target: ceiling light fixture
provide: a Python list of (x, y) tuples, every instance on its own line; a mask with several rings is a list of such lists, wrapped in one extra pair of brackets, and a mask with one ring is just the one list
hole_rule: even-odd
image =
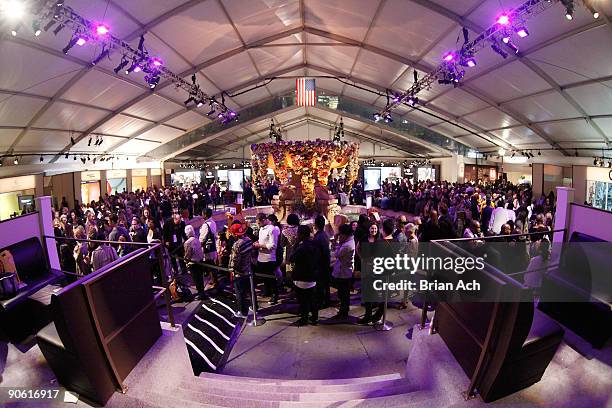
[(509, 24), (510, 22), (510, 17), (506, 14), (501, 14), (497, 19), (497, 23), (504, 26)]
[(24, 2), (19, 0), (8, 0), (4, 1), (1, 8), (3, 13), (7, 18), (16, 20), (24, 17), (26, 11)]
[(525, 38), (525, 37), (529, 36), (529, 32), (527, 28), (523, 26), (519, 27), (518, 26), (515, 30), (516, 34), (521, 38)]

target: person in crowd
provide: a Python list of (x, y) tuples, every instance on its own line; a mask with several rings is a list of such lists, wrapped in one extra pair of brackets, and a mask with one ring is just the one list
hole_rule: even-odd
[(230, 227), (229, 231), (236, 239), (232, 246), (229, 263), (229, 268), (232, 274), (235, 293), (238, 310), (236, 317), (242, 318), (248, 316), (249, 304), (247, 299), (250, 295), (250, 278), (254, 261), (254, 254), (253, 241), (248, 232), (247, 226), (241, 223), (237, 223)]
[(508, 222), (510, 218), (509, 218), (507, 209), (505, 207), (506, 205), (503, 199), (500, 199), (497, 203), (496, 207), (492, 212), (488, 230), (489, 234), (495, 235), (499, 234), (501, 229), (502, 225)]
[[(120, 223), (119, 218), (117, 214), (111, 214), (109, 218), (109, 227), (112, 229), (108, 235), (108, 241), (118, 242), (120, 237), (124, 237), (124, 241), (130, 241), (130, 236), (128, 231), (122, 223)], [(118, 244), (110, 244), (116, 249), (118, 249)]]
[(429, 218), (424, 224), (422, 230), (420, 241), (427, 242), (434, 240), (443, 239), (443, 233), (441, 228), (439, 224), (439, 220), (438, 213), (435, 209), (431, 209), (429, 213)]
[(202, 247), (199, 240), (195, 236), (195, 231), (192, 225), (186, 225), (184, 230), (187, 239), (184, 243), (184, 259), (186, 264), (187, 270), (190, 274), (195, 284), (198, 298), (201, 300), (205, 299), (203, 276), (202, 268), (201, 264), (204, 259), (204, 255)]
[(298, 228), (300, 224), (299, 215), (291, 213), (287, 218), (287, 226), (282, 231), (280, 237), (280, 242), (279, 246), (284, 249), (283, 263), (286, 275), (288, 279), (292, 280), (293, 263), (288, 261), (292, 256), (294, 249), (298, 242)]
[(345, 320), (349, 317), (350, 301), (350, 285), (353, 277), (355, 253), (356, 250), (351, 227), (347, 224), (343, 224), (339, 226), (338, 243), (335, 252), (335, 260), (332, 273), (337, 290), (340, 303), (339, 312), (332, 318)]
[(278, 292), (284, 291), (284, 276), (281, 267), (284, 263), (284, 253), (285, 253), (281, 238), (283, 229), (282, 225), (275, 214), (269, 214), (268, 218), (271, 224), (278, 229), (278, 240), (276, 250), (276, 266), (274, 272), (277, 281), (276, 283)]
[[(76, 268), (76, 273), (82, 275), (88, 275), (91, 271), (91, 267), (87, 260), (88, 258), (88, 249), (87, 242), (83, 241), (77, 241), (74, 250), (73, 255), (75, 260)], [(79, 225), (74, 229), (74, 234), (75, 238), (79, 240), (83, 240), (87, 239), (87, 237), (84, 226)]]
[(129, 232), (130, 238), (132, 242), (146, 243), (147, 241), (145, 230), (142, 225), (138, 217), (133, 217), (131, 222), (131, 226)]
[(264, 280), (264, 292), (265, 296), (270, 296), (270, 304), (274, 305), (278, 303), (278, 289), (275, 272), (276, 266), (276, 255), (280, 230), (272, 224), (267, 215), (263, 213), (259, 213), (256, 220), (259, 230), (259, 234), (258, 241), (254, 243), (254, 248), (258, 250), (257, 268), (260, 274), (266, 275), (270, 276)]
[(299, 326), (303, 326), (309, 323), (315, 326), (318, 322), (318, 308), (315, 299), (315, 294), (317, 282), (318, 269), (320, 265), (320, 248), (310, 239), (311, 231), (309, 227), (301, 224), (297, 229), (298, 237), (298, 241), (288, 261), (294, 265), (292, 277), (299, 305), (299, 311), (300, 319), (295, 323)]
[(405, 233), (405, 227), (408, 223), (406, 215), (401, 214), (403, 215), (398, 216), (397, 219), (396, 224), (396, 228), (393, 233), (393, 237), (395, 241), (402, 243), (406, 243), (407, 241)]
[(331, 269), (331, 262), (330, 241), (329, 236), (325, 231), (326, 220), (324, 216), (318, 215), (314, 221), (314, 230), (315, 232), (313, 241), (318, 248), (320, 253), (319, 263), (318, 267), (317, 296), (318, 305), (320, 309), (324, 309), (330, 306), (330, 291)]
[[(89, 259), (92, 271), (96, 271), (118, 259), (117, 251), (107, 243), (91, 242), (88, 243), (89, 255)], [(106, 239), (102, 232), (98, 232), (92, 228), (88, 235), (88, 239), (102, 241)]]
[(548, 272), (548, 268), (551, 252), (551, 246), (549, 238), (545, 235), (541, 240), (534, 242), (533, 256), (529, 262), (526, 272), (523, 277), (524, 283), (527, 286), (533, 289), (536, 300), (541, 286), (543, 276)]
[[(207, 265), (216, 265), (218, 260), (217, 241), (217, 227), (216, 223), (212, 218), (213, 214), (213, 210), (207, 207), (204, 212), (204, 221), (199, 232), (199, 238), (204, 254), (204, 260)], [(213, 268), (208, 268), (207, 272), (210, 276), (211, 289), (217, 288), (218, 280), (216, 272)]]
[(184, 258), (184, 249), (183, 244), (186, 239), (185, 232), (185, 223), (182, 219), (181, 215), (177, 213), (174, 213), (171, 218), (165, 221), (163, 228), (163, 240), (170, 253), (172, 267), (175, 274), (180, 274), (181, 272), (185, 272), (186, 267), (183, 260)]

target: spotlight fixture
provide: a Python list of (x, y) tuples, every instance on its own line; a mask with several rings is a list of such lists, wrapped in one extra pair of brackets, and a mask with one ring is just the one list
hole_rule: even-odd
[(56, 22), (55, 20), (51, 20), (43, 27), (43, 31), (47, 32)]
[(376, 122), (380, 121), (381, 117), (382, 116), (378, 113), (374, 113), (373, 116), (374, 121)]
[(511, 158), (514, 158), (515, 157), (515, 153), (517, 152), (513, 151), (511, 155)]
[(521, 38), (525, 38), (525, 37), (529, 36), (529, 32), (526, 27), (522, 26), (515, 28), (515, 29), (516, 34)]
[(443, 56), (443, 60), (447, 62), (451, 62), (454, 61), (456, 56), (454, 52), (448, 52)]
[(383, 118), (385, 122), (385, 123), (389, 123), (393, 122), (393, 119), (390, 113), (386, 113)]
[(44, 160), (44, 158), (42, 154), (39, 159), (40, 162), (42, 163)]
[(565, 15), (566, 19), (570, 21), (573, 20), (573, 15), (575, 8), (574, 0), (561, 0), (561, 3), (565, 6), (566, 10), (566, 14)]
[(86, 41), (87, 43), (87, 38), (83, 36), (79, 36), (76, 42), (76, 45), (81, 46), (85, 45)]
[(575, 149), (575, 157), (578, 157), (579, 155), (578, 151), (579, 150)]
[(502, 37), (502, 41), (504, 44), (508, 44), (511, 40), (510, 36), (507, 33)]
[(78, 38), (74, 36), (70, 39), (70, 40), (68, 44), (62, 49), (63, 53), (67, 55), (70, 50), (71, 49), (75, 46), (78, 40)]
[(13, 165), (18, 165), (19, 163), (19, 158), (17, 157), (15, 157), (13, 163), (15, 164)]
[(75, 154), (73, 157), (74, 162), (75, 161), (77, 160), (77, 156)]
[(538, 151), (538, 156), (541, 156), (541, 151)]
[(91, 146), (92, 141), (92, 137), (90, 136), (88, 143), (88, 146)]
[(103, 24), (98, 24), (95, 29), (96, 34), (100, 36), (103, 36), (107, 34), (110, 30), (108, 27)]
[(510, 22), (510, 17), (506, 14), (501, 14), (497, 19), (497, 23), (504, 26), (509, 24)]
[(70, 138), (70, 140), (72, 145), (76, 145), (74, 144), (76, 143), (74, 138), (73, 137), (72, 135)]
[(160, 81), (160, 77), (161, 76), (152, 74), (150, 75), (145, 76), (145, 80), (149, 86), (150, 89), (154, 89), (159, 83)]
[(140, 68), (138, 63), (134, 60), (130, 66), (126, 69), (125, 74), (128, 75), (132, 72), (140, 72)]
[(3, 14), (10, 19), (19, 19), (23, 17), (25, 13), (25, 2), (18, 0), (6, 0), (2, 6)]
[(38, 37), (42, 32), (39, 20), (34, 20), (32, 23), (32, 28), (35, 36)]
[(508, 53), (503, 50), (497, 42), (493, 42), (491, 45), (491, 47), (493, 50), (495, 52), (505, 59), (508, 57)]
[(151, 58), (151, 62), (153, 66), (158, 67), (162, 66), (163, 64), (161, 60), (162, 59), (157, 58), (153, 58), (152, 60)]
[(109, 55), (109, 51), (105, 49), (91, 62), (91, 65), (97, 65), (103, 59)]
[(473, 57), (468, 57), (462, 61), (462, 65), (465, 66), (472, 68), (476, 66), (477, 64), (476, 59)]
[(84, 163), (85, 165), (86, 161), (85, 157), (81, 156), (80, 159), (83, 165)]
[(599, 12), (595, 10), (591, 3), (591, 1), (587, 0), (583, 0), (583, 3), (584, 5), (589, 11), (592, 15), (594, 19), (598, 19), (599, 17)]
[(18, 32), (21, 27), (21, 25), (23, 24), (19, 23), (12, 29), (11, 30), (11, 35), (14, 37), (16, 37)]
[(520, 53), (519, 52), (519, 49), (515, 44), (510, 41), (506, 45), (516, 54)]
[(197, 106), (198, 108), (204, 105), (204, 101), (202, 100), (198, 100), (196, 104), (196, 108)]
[(114, 69), (115, 74), (117, 74), (122, 70), (129, 64), (129, 60), (124, 56), (121, 61), (119, 65)]
[(65, 155), (65, 159), (68, 159), (69, 158), (69, 154), (67, 152)]
[(195, 104), (195, 99), (191, 94), (188, 99), (184, 101), (184, 105), (186, 105), (186, 107), (189, 103), (194, 102)]
[(97, 159), (98, 158), (94, 157), (93, 162), (93, 164), (95, 164)]
[(64, 28), (64, 24), (62, 24), (60, 23), (54, 30), (53, 32), (55, 36), (56, 35)]

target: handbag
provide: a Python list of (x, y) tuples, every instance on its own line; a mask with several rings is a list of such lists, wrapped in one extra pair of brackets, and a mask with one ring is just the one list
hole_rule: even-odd
[(19, 283), (18, 285), (17, 273), (13, 272), (2, 272), (0, 275), (0, 299), (4, 300), (12, 298), (17, 295)]

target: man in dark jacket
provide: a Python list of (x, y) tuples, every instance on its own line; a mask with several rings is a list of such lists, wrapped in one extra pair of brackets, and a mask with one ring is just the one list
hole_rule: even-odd
[(292, 275), (299, 304), (300, 319), (295, 323), (299, 326), (307, 325), (309, 322), (313, 325), (318, 324), (318, 308), (314, 300), (317, 282), (317, 270), (319, 266), (319, 249), (315, 243), (310, 239), (310, 227), (302, 225), (298, 227), (298, 243), (294, 250), (292, 255), (289, 260), (294, 266)]
[(319, 273), (317, 284), (316, 296), (319, 308), (322, 309), (329, 307), (330, 303), (330, 288), (331, 266), (330, 241), (328, 236), (324, 229), (326, 221), (323, 216), (320, 215), (315, 218), (314, 226), (315, 226), (314, 244), (319, 248), (320, 255), (318, 267)]
[(179, 214), (174, 214), (171, 218), (165, 221), (163, 228), (163, 240), (171, 255), (171, 263), (175, 273), (179, 274), (179, 263), (180, 265), (180, 270), (186, 271), (186, 267), (183, 260), (184, 256), (184, 251), (183, 244), (187, 238), (185, 234), (185, 223)]

